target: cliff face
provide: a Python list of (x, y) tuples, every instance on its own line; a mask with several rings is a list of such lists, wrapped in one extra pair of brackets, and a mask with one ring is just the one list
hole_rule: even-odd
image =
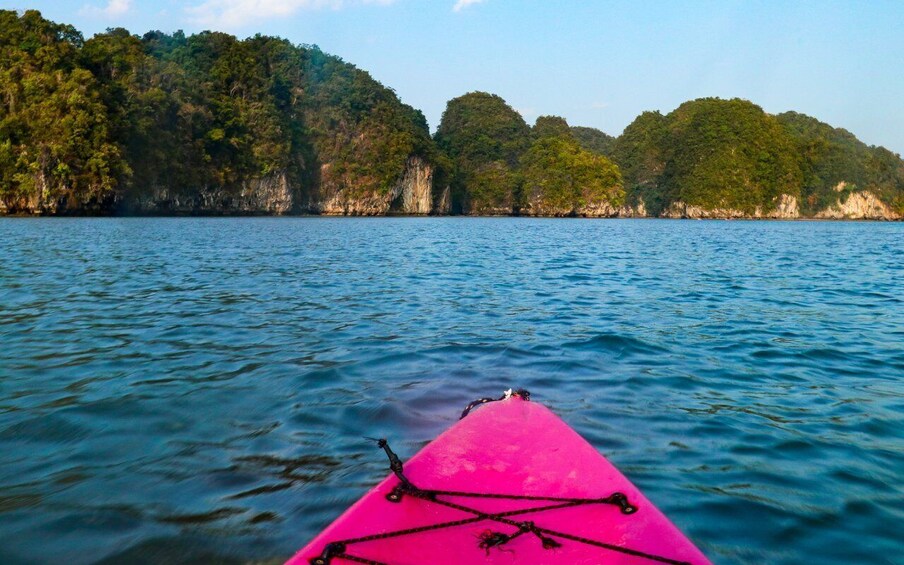
[(293, 211), (295, 199), (285, 172), (264, 177), (248, 180), (235, 187), (206, 188), (188, 193), (173, 190), (167, 187), (157, 187), (152, 191), (133, 197), (126, 196), (120, 206), (125, 212), (140, 214), (215, 215), (281, 215)]
[(478, 209), (472, 208), (467, 215), (480, 217), (481, 216), (510, 216), (514, 214), (511, 208), (491, 207), (483, 207)]
[(405, 171), (401, 180), (396, 186), (393, 192), (401, 193), (393, 199), (393, 209), (400, 200), (399, 212), (406, 214), (426, 215), (432, 212), (434, 207), (433, 202), (433, 167), (421, 158), (415, 156), (408, 159)]
[(780, 197), (776, 208), (767, 215), (765, 217), (776, 219), (791, 219), (800, 217), (798, 198), (783, 193)]
[(435, 188), (434, 191), (434, 200), (432, 213), (438, 215), (447, 215), (451, 213), (451, 187), (447, 185), (439, 189)]
[(36, 190), (13, 197), (0, 198), (0, 213), (5, 214), (15, 214), (30, 215), (47, 214), (52, 215), (57, 213), (59, 207), (57, 201), (52, 199), (48, 201), (44, 200), (43, 195), (48, 192), (48, 188), (43, 180), (43, 175), (39, 173), (35, 179)]
[[(434, 204), (433, 181), (434, 167), (420, 156), (410, 156), (404, 170), (398, 181), (385, 193), (374, 192), (359, 194), (353, 188), (333, 185), (321, 186), (319, 199), (311, 204), (312, 211), (326, 215), (374, 216), (396, 213), (400, 214), (423, 215), (434, 213), (443, 213), (448, 210), (440, 198), (438, 204), (440, 211)], [(331, 165), (327, 163), (321, 166), (323, 178)]]
[[(350, 188), (331, 185), (323, 186), (318, 190), (307, 190), (292, 182), (285, 171), (263, 177), (250, 179), (232, 187), (205, 187), (195, 190), (180, 190), (165, 186), (158, 186), (132, 194), (123, 195), (115, 201), (106, 202), (93, 213), (119, 212), (142, 215), (281, 215), (295, 213), (311, 213), (329, 215), (377, 215), (400, 214), (413, 215), (446, 214), (450, 212), (450, 191), (448, 186), (438, 190), (434, 190), (434, 166), (422, 157), (410, 156), (397, 182), (385, 193), (361, 193)], [(0, 214), (26, 214), (91, 213), (84, 203), (66, 203), (55, 200), (43, 201), (37, 197), (42, 191), (36, 191), (28, 197), (15, 200), (11, 205), (0, 198)], [(321, 166), (327, 170), (331, 165), (327, 163)]]
[(681, 218), (694, 219), (794, 219), (800, 217), (797, 198), (783, 193), (776, 201), (773, 209), (765, 211), (759, 206), (751, 213), (736, 209), (728, 208), (706, 208), (698, 206), (689, 205), (681, 201), (673, 202), (659, 217), (677, 219)]
[[(420, 215), (435, 213), (448, 213), (448, 196), (439, 198), (435, 207), (433, 189), (434, 167), (421, 157), (413, 156), (408, 159), (405, 169), (397, 183), (385, 194), (360, 194), (351, 189), (334, 185), (321, 187), (318, 191), (307, 191), (292, 185), (284, 172), (243, 182), (239, 187), (229, 188), (205, 189), (188, 193), (160, 187), (151, 192), (124, 202), (122, 207), (126, 212), (142, 214), (243, 215), (280, 215), (303, 212), (330, 215), (385, 215), (394, 213)], [(329, 169), (329, 163), (322, 165), (323, 169)]]
[(885, 220), (899, 220), (904, 219), (901, 215), (896, 213), (869, 191), (851, 192), (843, 202), (838, 200), (828, 208), (817, 213), (815, 218), (836, 219), (862, 219)]
[[(115, 203), (115, 195), (93, 187), (90, 191), (79, 192), (57, 179), (48, 179), (42, 170), (33, 175), (34, 190), (22, 191), (17, 194), (0, 196), (0, 215), (57, 215), (86, 216), (109, 215)], [(9, 187), (0, 186), (0, 195)]]
[(647, 217), (647, 212), (642, 198), (636, 206), (625, 205), (621, 206), (613, 206), (609, 201), (601, 201), (577, 207), (557, 207), (544, 204), (539, 201), (532, 201), (528, 207), (520, 211), (520, 215), (536, 217), (574, 217), (597, 218), (630, 218)]
[(606, 218), (635, 218), (646, 217), (647, 213), (645, 205), (641, 198), (636, 206), (624, 205), (620, 207), (613, 207), (610, 203), (606, 202), (599, 204), (582, 207), (577, 209), (577, 215), (583, 217)]

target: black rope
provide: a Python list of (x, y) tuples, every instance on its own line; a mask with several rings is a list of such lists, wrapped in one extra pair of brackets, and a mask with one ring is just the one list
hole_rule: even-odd
[[(518, 528), (510, 534), (488, 530), (479, 536), (478, 547), (489, 553), (492, 548), (500, 548), (518, 537), (530, 533), (539, 539), (544, 550), (561, 547), (561, 542), (553, 538), (559, 538), (671, 565), (691, 565), (690, 563), (541, 527), (530, 521), (520, 522), (509, 517), (589, 504), (609, 504), (618, 506), (623, 514), (633, 514), (638, 510), (623, 493), (617, 492), (603, 498), (575, 498), (436, 490), (418, 488), (404, 475), (402, 461), (391, 449), (385, 439), (373, 439), (383, 449), (390, 461), (390, 468), (401, 482), (385, 497), (391, 502), (398, 503), (406, 495), (471, 514), (474, 517), (335, 541), (327, 544), (319, 556), (310, 560), (310, 565), (330, 565), (333, 559), (341, 559), (367, 565), (390, 565), (385, 563), (347, 553), (348, 546), (357, 543), (386, 539), (475, 523), (487, 520)], [(489, 513), (447, 500), (439, 499), (443, 496), (542, 501), (556, 503), (527, 508)], [(469, 406), (462, 417), (474, 406)], [(472, 405), (484, 403), (476, 400)], [(485, 402), (501, 399), (490, 399)]]
[(403, 464), (401, 460), (391, 449), (386, 439), (366, 438), (377, 443), (378, 447), (382, 448), (386, 454), (390, 462), (390, 468), (391, 470), (401, 482), (405, 489), (412, 489), (416, 488), (404, 474), (403, 471)]
[(518, 389), (509, 393), (505, 393), (498, 398), (485, 397), (473, 401), (465, 408), (460, 417), (461, 420), (468, 415), (472, 409), (478, 406), (489, 402), (500, 401), (512, 396), (516, 396), (521, 398), (526, 401), (530, 401), (530, 392), (524, 389)]

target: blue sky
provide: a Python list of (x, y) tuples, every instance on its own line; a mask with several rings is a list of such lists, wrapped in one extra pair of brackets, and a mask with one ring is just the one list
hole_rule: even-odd
[(448, 99), (475, 89), (500, 94), (531, 123), (539, 114), (563, 115), (571, 124), (592, 126), (616, 135), (643, 110), (670, 111), (685, 100), (706, 96), (748, 98), (773, 113), (795, 109), (852, 132), (863, 140), (904, 154), (904, 2), (878, 0), (855, 2), (688, 1), (642, 2), (507, 0), (173, 0), (0, 0), (1, 7), (17, 9), (37, 8), (52, 20), (71, 23), (88, 36), (109, 27), (123, 26), (139, 35), (150, 29), (197, 31), (213, 28), (243, 37), (257, 33), (283, 36), (297, 43), (312, 43), (355, 64), (395, 90), (405, 102), (423, 110), (434, 129)]

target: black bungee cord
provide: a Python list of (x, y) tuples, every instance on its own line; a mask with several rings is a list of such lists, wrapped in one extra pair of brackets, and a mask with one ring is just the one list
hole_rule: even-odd
[[(487, 555), (495, 548), (504, 551), (503, 546), (525, 534), (531, 534), (539, 540), (544, 549), (554, 549), (562, 546), (561, 540), (568, 540), (650, 560), (671, 565), (692, 565), (687, 562), (673, 559), (537, 526), (533, 521), (519, 521), (509, 518), (523, 514), (534, 513), (582, 505), (597, 504), (606, 504), (618, 506), (622, 514), (629, 515), (638, 511), (637, 507), (631, 504), (625, 494), (617, 492), (601, 498), (571, 498), (424, 489), (417, 486), (404, 475), (402, 460), (391, 448), (385, 438), (365, 438), (374, 442), (386, 453), (391, 471), (400, 482), (385, 496), (390, 503), (401, 503), (406, 495), (414, 498), (452, 508), (472, 515), (472, 517), (422, 526), (339, 540), (327, 543), (319, 556), (308, 561), (312, 565), (332, 565), (336, 559), (368, 565), (391, 565), (386, 563), (348, 553), (348, 546), (358, 543), (398, 537), (486, 521), (502, 524), (518, 528), (509, 534), (488, 529), (478, 536), (478, 547), (486, 551)], [(438, 497), (459, 497), (525, 500), (552, 503), (529, 508), (491, 513), (485, 512)], [(470, 403), (462, 413), (462, 419), (475, 407), (489, 402), (498, 401), (514, 396), (529, 400), (531, 394), (523, 389), (506, 391), (500, 398), (481, 398)]]

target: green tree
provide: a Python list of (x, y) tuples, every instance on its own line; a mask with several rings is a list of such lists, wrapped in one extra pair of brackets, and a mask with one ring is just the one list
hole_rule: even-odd
[(616, 138), (607, 134), (600, 130), (590, 127), (572, 126), (570, 130), (581, 146), (583, 148), (594, 153), (606, 156), (611, 158), (614, 148)]
[(668, 198), (660, 184), (660, 179), (665, 168), (667, 156), (666, 133), (666, 118), (658, 112), (644, 112), (633, 121), (616, 140), (612, 149), (612, 158), (618, 165), (624, 177), (628, 202), (635, 206), (642, 201), (653, 214), (657, 214), (669, 205)]
[(521, 159), (521, 169), (525, 210), (535, 214), (564, 216), (588, 213), (592, 209), (607, 207), (615, 208), (624, 203), (624, 193), (621, 174), (617, 166), (605, 157), (583, 149), (574, 137), (566, 121), (562, 118), (545, 116), (538, 119), (533, 129), (534, 141)]
[(530, 143), (530, 129), (521, 116), (498, 96), (482, 92), (472, 92), (449, 101), (435, 136), (436, 144), (452, 161), (450, 183), (452, 190), (454, 210), (467, 213), (510, 213), (518, 206), (519, 194), (519, 180), (517, 172), (520, 158)]
[(39, 12), (30, 10), (20, 15), (13, 11), (0, 11), (0, 162), (1, 172), (0, 196), (11, 211), (88, 211), (101, 209), (111, 196), (118, 176), (125, 167), (117, 146), (111, 139), (106, 109), (101, 98), (99, 85), (90, 72), (78, 65), (78, 54), (83, 42), (81, 35), (71, 26), (56, 24), (42, 18)]
[(652, 213), (658, 213), (677, 201), (707, 209), (722, 208), (737, 209), (752, 215), (756, 210), (769, 211), (776, 207), (782, 195), (799, 196), (802, 177), (798, 156), (793, 141), (777, 119), (750, 102), (738, 99), (706, 98), (687, 102), (666, 116), (653, 112), (644, 113), (629, 126), (616, 142), (613, 155), (622, 168), (628, 184), (629, 200), (643, 198)]
[(752, 103), (739, 99), (725, 100), (709, 98), (683, 104), (669, 116), (668, 132), (669, 160), (665, 168), (662, 181), (671, 199), (706, 208), (729, 208), (751, 213), (758, 207), (764, 210), (773, 210), (782, 194), (798, 197), (800, 192), (801, 174), (793, 142), (777, 120)]
[(900, 212), (904, 210), (901, 206), (904, 198), (904, 164), (898, 156), (881, 147), (871, 147), (858, 140), (854, 135), (844, 129), (836, 128), (805, 115), (794, 112), (786, 112), (776, 117), (793, 139), (800, 158), (803, 177), (801, 208), (808, 213), (815, 213), (832, 205), (854, 191), (871, 191)]

